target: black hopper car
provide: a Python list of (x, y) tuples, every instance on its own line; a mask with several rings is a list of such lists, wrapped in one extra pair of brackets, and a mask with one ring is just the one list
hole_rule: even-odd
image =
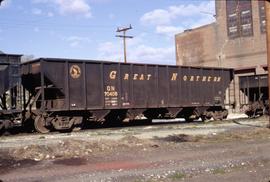
[[(0, 123), (5, 123), (9, 120), (9, 124), (20, 118), (22, 126), (32, 122), (36, 130), (42, 133), (46, 133), (52, 130), (74, 130), (79, 129), (84, 125), (94, 121), (103, 122), (117, 122), (147, 118), (148, 119), (184, 118), (189, 121), (201, 117), (203, 120), (212, 118), (217, 119), (222, 119), (227, 117), (228, 113), (224, 106), (225, 91), (233, 78), (233, 69), (192, 67), (140, 64), (136, 64), (66, 59), (42, 58), (21, 64), (20, 68), (21, 76), (18, 82), (21, 91), (20, 95), (21, 109), (19, 113), (14, 111), (14, 118), (10, 117), (6, 115), (7, 107), (1, 107), (0, 114)], [(4, 94), (11, 89), (12, 85), (8, 88), (0, 86), (0, 94)], [(10, 75), (0, 73), (0, 79), (6, 80)]]
[(21, 55), (11, 54), (7, 55), (7, 54), (0, 53), (0, 132), (6, 129), (12, 128), (12, 127), (21, 125), (22, 117), (22, 103), (20, 99), (22, 98), (20, 94), (21, 94), (21, 71), (20, 73), (21, 67)]

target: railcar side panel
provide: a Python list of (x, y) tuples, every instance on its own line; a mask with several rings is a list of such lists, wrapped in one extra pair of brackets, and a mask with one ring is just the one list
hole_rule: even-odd
[(107, 109), (117, 109), (120, 107), (121, 107), (119, 102), (120, 94), (119, 90), (120, 86), (119, 69), (119, 67), (117, 63), (104, 63), (103, 70), (104, 71), (103, 73), (104, 81), (103, 79), (104, 95), (104, 107)]
[(158, 107), (162, 108), (163, 107), (167, 107), (168, 105), (169, 93), (169, 89), (168, 68), (165, 66), (158, 66), (158, 93), (159, 97), (158, 102)]
[(145, 76), (146, 74), (146, 67), (143, 65), (135, 65), (137, 64), (133, 65), (133, 70), (132, 68), (133, 76), (132, 80), (133, 86), (133, 107), (136, 108), (146, 108), (147, 98), (147, 92), (145, 92), (146, 84)]
[(86, 83), (86, 92), (87, 108), (90, 109), (97, 109), (104, 108), (104, 97), (103, 78), (103, 64), (97, 63), (86, 63), (85, 75)]
[(132, 83), (131, 75), (132, 77), (131, 70), (131, 65), (129, 64), (124, 64), (122, 65), (121, 66), (120, 74), (121, 86), (121, 107), (123, 108), (127, 108), (132, 107), (132, 99), (133, 97), (132, 86), (133, 88)]
[[(48, 85), (51, 84), (55, 86), (57, 88), (63, 91), (63, 94), (65, 91), (65, 85), (66, 85), (65, 81), (65, 77), (68, 76), (68, 70), (66, 70), (65, 66), (65, 62), (60, 62), (44, 61), (43, 64), (42, 69), (43, 69), (46, 82)], [(33, 70), (34, 68), (38, 66), (38, 62), (37, 65), (33, 64), (32, 65)]]
[(151, 65), (147, 65), (147, 76), (146, 74), (147, 79), (145, 89), (146, 87), (145, 91), (147, 96), (147, 107), (151, 108), (155, 108), (158, 107), (158, 96), (159, 92), (158, 85), (158, 75), (156, 69), (157, 71), (157, 66)]
[(33, 73), (31, 77), (28, 78), (26, 82), (32, 81), (32, 87), (41, 87), (41, 71), (43, 71), (44, 78), (45, 82), (46, 91), (45, 97), (46, 101), (47, 109), (65, 109), (63, 108), (69, 109), (69, 103), (67, 99), (69, 99), (69, 96), (65, 101), (65, 96), (68, 95), (68, 88), (66, 88), (67, 82), (68, 75), (68, 71), (65, 65), (68, 63), (64, 62), (57, 62), (47, 61), (43, 61), (30, 65), (31, 69), (32, 74)]
[(84, 81), (85, 83), (84, 75), (84, 71), (83, 64), (81, 63), (77, 63), (75, 64), (71, 62), (69, 64), (68, 62), (69, 68), (69, 73), (71, 74), (68, 74), (69, 81), (68, 86), (69, 84), (69, 97), (70, 109), (73, 110), (80, 110), (85, 108), (85, 86)]
[(202, 96), (204, 93), (204, 89), (203, 84), (201, 78), (201, 69), (199, 68), (190, 68), (189, 71), (190, 71), (189, 74), (190, 75), (188, 79), (190, 81), (188, 81), (190, 85), (190, 99), (189, 97), (190, 102), (189, 104), (193, 106), (199, 106), (203, 104)]
[[(226, 87), (227, 87), (229, 83), (226, 74), (224, 74), (223, 70), (214, 70), (213, 68), (212, 73), (211, 83), (213, 84), (213, 90), (212, 105), (222, 105), (224, 104), (225, 94)], [(214, 79), (217, 78), (216, 80)], [(226, 86), (224, 85), (226, 84)]]
[(191, 94), (191, 90), (189, 82), (185, 81), (186, 78), (187, 80), (187, 75), (189, 75), (189, 70), (190, 69), (182, 67), (184, 68), (180, 68), (181, 70), (181, 78), (180, 76), (179, 81), (181, 85), (181, 87), (179, 91), (180, 91), (180, 103), (182, 106), (189, 105), (189, 101), (190, 101), (189, 99)]
[(169, 91), (169, 107), (179, 107), (179, 89), (178, 75), (179, 77), (178, 69), (179, 71), (178, 67), (174, 67), (170, 66), (169, 68), (168, 66), (168, 70), (169, 76), (168, 74)]
[(213, 73), (212, 74), (212, 69), (210, 69), (206, 68), (208, 69), (203, 69), (203, 79), (202, 77), (203, 88), (201, 92), (203, 93), (204, 97), (204, 105), (208, 106), (212, 106), (212, 102), (214, 93), (213, 87), (214, 87), (213, 83), (210, 81)]

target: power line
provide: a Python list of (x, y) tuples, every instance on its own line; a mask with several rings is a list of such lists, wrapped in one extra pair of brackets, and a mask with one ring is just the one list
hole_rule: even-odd
[(121, 28), (118, 27), (116, 32), (121, 33), (119, 32), (123, 32), (123, 35), (117, 35), (115, 36), (123, 39), (124, 49), (124, 63), (127, 63), (126, 56), (126, 38), (132, 39), (134, 37), (132, 36), (128, 36), (126, 35), (126, 31), (131, 30), (129, 29), (133, 29), (132, 28), (131, 24), (129, 27), (125, 27)]
[(76, 28), (76, 27), (83, 28), (87, 28), (91, 27), (98, 28), (102, 28), (115, 27), (115, 25), (87, 25), (71, 24), (67, 24), (51, 23), (35, 23), (35, 21), (39, 21), (40, 20), (28, 21), (21, 21), (18, 23), (13, 22), (15, 21), (1, 20), (0, 19), (0, 24), (7, 25), (25, 26), (56, 26), (63, 27), (63, 26), (67, 27), (71, 27)]

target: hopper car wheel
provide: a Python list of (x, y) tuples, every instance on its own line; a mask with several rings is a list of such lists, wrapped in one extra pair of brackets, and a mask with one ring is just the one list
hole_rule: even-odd
[(47, 127), (46, 129), (45, 122), (45, 121), (44, 117), (40, 116), (38, 116), (35, 118), (34, 125), (37, 132), (42, 133), (44, 134), (49, 132), (50, 131)]

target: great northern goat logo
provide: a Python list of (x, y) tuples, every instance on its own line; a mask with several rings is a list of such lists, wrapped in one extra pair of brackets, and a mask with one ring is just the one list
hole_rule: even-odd
[(81, 70), (79, 66), (77, 65), (72, 65), (70, 68), (70, 73), (71, 77), (77, 79), (75, 78), (79, 78), (81, 74)]

